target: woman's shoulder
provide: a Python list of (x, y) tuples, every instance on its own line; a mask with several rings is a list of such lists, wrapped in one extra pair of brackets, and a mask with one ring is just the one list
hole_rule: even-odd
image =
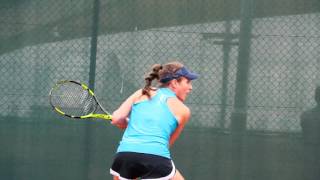
[[(145, 100), (147, 100), (150, 98), (146, 95), (143, 95), (143, 89), (139, 89), (131, 95), (132, 98), (135, 103)], [(152, 97), (156, 94), (157, 90), (158, 89), (151, 89), (149, 92), (151, 97)]]
[(177, 98), (169, 98), (167, 101), (167, 103), (170, 109), (176, 117), (180, 120), (188, 120), (191, 114), (189, 107), (188, 107), (181, 101)]

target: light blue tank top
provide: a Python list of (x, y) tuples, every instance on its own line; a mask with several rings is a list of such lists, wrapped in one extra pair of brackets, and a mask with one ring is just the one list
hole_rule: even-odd
[(167, 99), (170, 97), (177, 97), (170, 89), (166, 88), (159, 88), (156, 93), (151, 99), (139, 102), (134, 104), (131, 111), (129, 124), (125, 131), (119, 146), (117, 152), (134, 152), (152, 154), (162, 156), (171, 159), (170, 154), (169, 147), (169, 143), (170, 137), (173, 132), (178, 126), (178, 121), (170, 110), (167, 104)]

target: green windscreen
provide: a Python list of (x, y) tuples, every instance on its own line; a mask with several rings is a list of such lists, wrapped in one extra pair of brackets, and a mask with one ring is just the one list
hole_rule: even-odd
[(191, 118), (177, 142), (171, 149), (173, 159), (177, 168), (187, 180), (320, 180), (320, 103), (320, 89), (316, 90), (320, 85), (320, 0), (97, 0), (1, 0), (0, 5), (0, 169), (0, 180), (83, 180), (112, 179), (109, 169), (123, 132), (104, 120), (75, 120), (61, 116), (51, 110), (48, 95), (51, 88), (58, 80), (73, 80), (88, 84), (104, 107), (112, 113), (131, 93), (144, 86), (144, 76), (155, 63), (164, 63), (177, 59), (193, 71), (200, 73), (200, 78), (193, 82), (193, 90), (185, 102), (192, 112)]

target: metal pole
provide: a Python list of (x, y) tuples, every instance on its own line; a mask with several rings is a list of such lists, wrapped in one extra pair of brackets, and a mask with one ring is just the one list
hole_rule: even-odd
[[(88, 85), (90, 89), (94, 91), (95, 85), (96, 64), (97, 49), (98, 35), (99, 15), (99, 10), (100, 4), (99, 0), (94, 0), (93, 8), (92, 25), (91, 39), (90, 56), (90, 66), (89, 77), (89, 81)], [(83, 171), (84, 175), (84, 179), (90, 179), (90, 167), (92, 151), (92, 145), (93, 137), (92, 133), (93, 129), (92, 125), (88, 122), (85, 126), (84, 147), (84, 169)]]
[(231, 126), (232, 148), (232, 157), (233, 165), (232, 178), (235, 180), (240, 180), (245, 179), (242, 177), (244, 169), (243, 166), (244, 157), (243, 159), (244, 151), (243, 146), (246, 129), (247, 111), (248, 82), (250, 65), (250, 46), (251, 40), (252, 20), (253, 0), (241, 0), (240, 25), (239, 47), (238, 62), (236, 78), (236, 82), (234, 104), (234, 110), (231, 117)]

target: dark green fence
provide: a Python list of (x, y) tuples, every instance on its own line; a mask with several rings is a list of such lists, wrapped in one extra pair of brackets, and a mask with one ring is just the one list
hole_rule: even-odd
[(40, 180), (75, 179), (79, 180), (110, 179), (109, 167), (122, 132), (109, 124), (98, 120), (88, 121), (76, 121), (61, 117), (50, 110), (48, 99), (48, 94), (51, 87), (56, 81), (63, 79), (77, 80), (90, 85), (106, 109), (112, 111), (129, 95), (142, 86), (144, 73), (155, 63), (163, 63), (176, 58), (201, 75), (199, 80), (194, 81), (193, 90), (186, 103), (192, 109), (192, 118), (180, 138), (172, 149), (175, 163), (186, 179), (247, 180), (315, 180), (320, 178), (320, 111), (315, 99), (315, 88), (320, 85), (320, 0), (314, 0), (116, 0), (28, 0), (0, 0), (0, 78), (1, 82), (0, 105), (0, 180), (16, 180), (25, 179)]

